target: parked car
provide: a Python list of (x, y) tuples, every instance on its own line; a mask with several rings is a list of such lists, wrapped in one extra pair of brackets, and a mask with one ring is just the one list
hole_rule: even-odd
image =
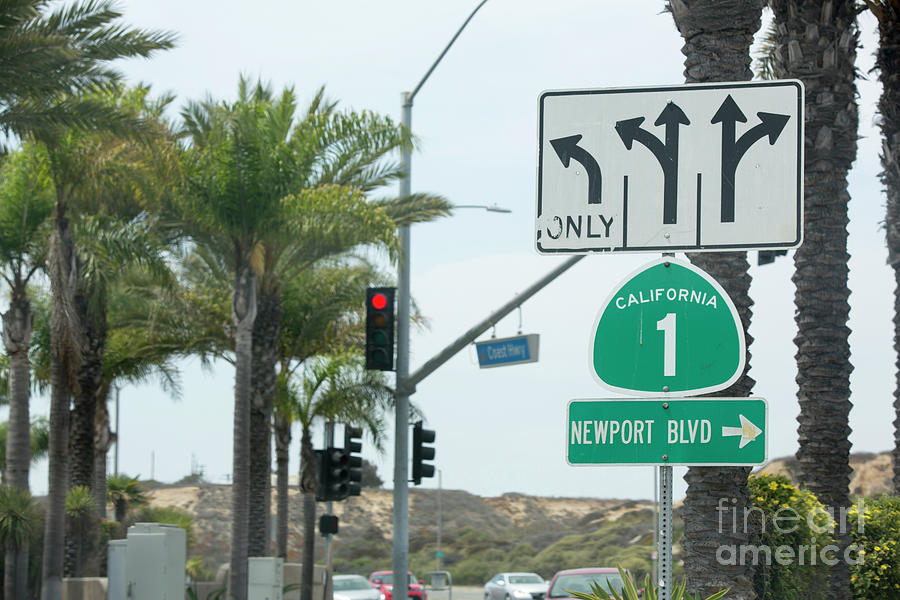
[(592, 584), (597, 582), (606, 592), (611, 588), (621, 595), (624, 586), (624, 582), (616, 568), (607, 568), (593, 567), (564, 570), (557, 572), (551, 580), (546, 599), (572, 598), (570, 591), (590, 593)]
[[(393, 573), (390, 571), (376, 571), (371, 574), (369, 578), (369, 583), (380, 591), (380, 600), (391, 600), (392, 596), (393, 580)], [(418, 600), (427, 600), (427, 595), (423, 584), (417, 580), (410, 571), (408, 575), (409, 580), (408, 597)]]
[(333, 600), (381, 600), (381, 595), (380, 591), (374, 588), (365, 577), (358, 575), (333, 575)]
[(548, 588), (548, 582), (535, 573), (523, 572), (509, 572), (496, 574), (484, 586), (484, 600), (543, 600)]

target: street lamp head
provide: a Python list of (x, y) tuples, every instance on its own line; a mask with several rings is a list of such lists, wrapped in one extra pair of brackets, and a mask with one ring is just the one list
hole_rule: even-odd
[(453, 209), (462, 208), (474, 208), (483, 209), (489, 212), (505, 213), (509, 213), (513, 212), (509, 209), (507, 209), (494, 204), (490, 205), (453, 205), (452, 207)]

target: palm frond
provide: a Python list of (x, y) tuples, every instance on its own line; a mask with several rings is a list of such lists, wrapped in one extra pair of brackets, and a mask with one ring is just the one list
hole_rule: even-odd
[(452, 212), (453, 205), (443, 197), (421, 193), (416, 193), (405, 196), (379, 199), (372, 202), (382, 208), (394, 222), (397, 227), (401, 227), (434, 220), (441, 217), (449, 216)]

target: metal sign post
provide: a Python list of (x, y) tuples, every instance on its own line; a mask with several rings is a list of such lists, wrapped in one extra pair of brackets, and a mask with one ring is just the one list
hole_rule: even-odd
[(673, 466), (659, 466), (660, 485), (659, 506), (659, 534), (658, 563), (659, 578), (658, 583), (658, 600), (671, 600), (672, 588), (672, 534), (673, 492)]

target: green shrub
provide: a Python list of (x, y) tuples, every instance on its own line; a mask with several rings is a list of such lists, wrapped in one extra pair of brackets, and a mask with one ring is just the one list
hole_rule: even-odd
[(900, 600), (900, 546), (897, 542), (900, 537), (900, 498), (896, 497), (883, 496), (878, 499), (864, 499), (853, 506), (849, 514), (851, 540), (860, 547), (857, 564), (851, 564), (851, 579), (856, 598), (863, 600)]
[(195, 538), (193, 517), (186, 511), (177, 507), (169, 506), (144, 506), (135, 515), (134, 522), (143, 522), (162, 523), (176, 525), (185, 530), (188, 552), (192, 548)]
[[(760, 549), (768, 548), (774, 557), (777, 548), (788, 547), (795, 553), (793, 559), (782, 564), (777, 560), (760, 560), (755, 571), (754, 588), (760, 600), (816, 600), (825, 596), (828, 566), (818, 559), (820, 550), (833, 542), (831, 534), (833, 523), (823, 506), (811, 492), (797, 489), (785, 475), (751, 475), (748, 481), (748, 489), (753, 507), (760, 508), (764, 516), (764, 521), (754, 513), (757, 524), (762, 529), (757, 544)], [(810, 558), (810, 546), (816, 555), (814, 562)]]

